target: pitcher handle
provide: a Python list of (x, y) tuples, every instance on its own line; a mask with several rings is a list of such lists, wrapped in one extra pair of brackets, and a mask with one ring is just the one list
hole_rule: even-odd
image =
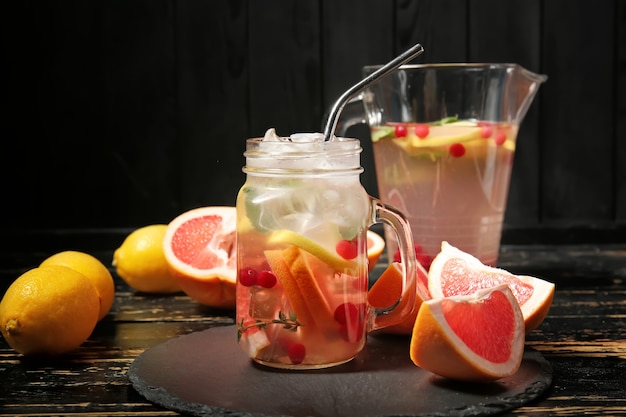
[(374, 330), (393, 325), (398, 323), (411, 314), (415, 308), (417, 284), (417, 262), (414, 248), (414, 244), (410, 226), (408, 220), (399, 210), (392, 206), (382, 203), (380, 200), (370, 197), (373, 210), (372, 210), (375, 215), (374, 222), (378, 223), (380, 222), (388, 224), (396, 234), (398, 238), (398, 244), (401, 258), (401, 262), (394, 267), (401, 267), (402, 279), (402, 291), (400, 296), (393, 306), (382, 308), (372, 307), (373, 317), (370, 330)]

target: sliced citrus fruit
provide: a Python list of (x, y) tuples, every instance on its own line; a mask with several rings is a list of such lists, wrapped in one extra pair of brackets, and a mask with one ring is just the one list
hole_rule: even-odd
[(347, 270), (352, 271), (356, 269), (358, 265), (356, 262), (345, 259), (329, 251), (321, 245), (306, 237), (291, 230), (285, 229), (275, 231), (271, 234), (268, 240), (268, 244), (287, 244), (296, 246), (311, 254), (336, 270), (342, 272)]
[(441, 298), (456, 295), (466, 295), (474, 293), (478, 289), (493, 287), (500, 284), (507, 284), (519, 303), (521, 308), (525, 323), (525, 328), (527, 333), (539, 326), (547, 315), (552, 303), (555, 287), (553, 283), (535, 277), (515, 275), (505, 270), (484, 265), (478, 259), (467, 253), (460, 250), (446, 242), (442, 242), (442, 249), (432, 262), (429, 272), (429, 292), (433, 298)]
[(275, 275), (283, 286), (287, 298), (291, 307), (296, 314), (296, 319), (304, 325), (314, 325), (323, 331), (337, 331), (337, 324), (314, 274), (298, 246), (291, 246), (281, 251), (265, 251), (266, 258)]
[(411, 338), (410, 351), (411, 360), (418, 366), (446, 378), (471, 381), (490, 381), (516, 374), (520, 366), (524, 349), (524, 321), (519, 305), (512, 292), (505, 283), (496, 287), (478, 290), (475, 294), (427, 300), (423, 303), (418, 313)]
[[(421, 155), (426, 150), (434, 151), (433, 150), (451, 147), (450, 151), (455, 153), (454, 147), (458, 147), (461, 144), (473, 141), (477, 144), (482, 144), (486, 138), (485, 133), (484, 126), (475, 122), (466, 120), (447, 123), (439, 123), (424, 125), (408, 124), (415, 127), (405, 129), (405, 134), (401, 137), (396, 136), (395, 128), (398, 126), (381, 126), (375, 129), (372, 133), (372, 140), (375, 142), (384, 138), (388, 137), (392, 139), (394, 144), (398, 146), (411, 155)], [(499, 134), (497, 135), (496, 144), (512, 151), (515, 149), (514, 132), (507, 134), (506, 131), (512, 126), (498, 126)], [(426, 135), (417, 135), (416, 128), (420, 126), (428, 126)]]
[[(284, 259), (283, 250), (269, 250), (264, 252), (269, 265), (283, 287), (291, 308), (296, 315), (297, 321), (306, 326), (314, 324), (314, 318), (309, 310), (303, 294), (300, 290), (297, 283)], [(285, 250), (298, 250), (293, 246)]]
[(371, 272), (376, 265), (385, 247), (385, 240), (378, 234), (368, 229), (367, 234), (367, 247), (368, 267), (368, 271)]
[(178, 216), (169, 223), (163, 241), (164, 254), (167, 262), (183, 292), (201, 304), (217, 308), (235, 308), (236, 302), (236, 207), (224, 206), (210, 206), (190, 210)]
[(465, 122), (455, 122), (436, 126), (431, 126), (427, 137), (423, 138), (413, 135), (402, 138), (393, 139), (395, 144), (409, 153), (420, 153), (423, 149), (428, 148), (443, 147), (474, 140), (481, 139), (481, 128), (475, 124), (469, 124)]
[[(402, 275), (400, 263), (392, 262), (380, 276), (372, 286), (368, 293), (368, 301), (373, 307), (380, 308), (385, 308), (394, 305), (400, 297), (402, 289)], [(412, 333), (415, 320), (418, 311), (423, 301), (430, 299), (427, 288), (427, 273), (421, 265), (417, 265), (417, 290), (414, 309), (412, 313), (400, 322), (377, 330), (381, 333), (408, 335)]]

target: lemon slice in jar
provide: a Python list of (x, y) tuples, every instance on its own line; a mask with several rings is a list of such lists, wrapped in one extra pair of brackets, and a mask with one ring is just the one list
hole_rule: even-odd
[(273, 231), (268, 240), (268, 244), (289, 244), (300, 248), (314, 256), (337, 271), (354, 270), (358, 265), (356, 262), (342, 258), (338, 255), (331, 252), (318, 243), (302, 235), (287, 229)]

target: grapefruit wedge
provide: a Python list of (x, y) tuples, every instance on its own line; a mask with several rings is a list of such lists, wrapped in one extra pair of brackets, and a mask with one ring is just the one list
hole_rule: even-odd
[(228, 206), (210, 206), (190, 210), (178, 216), (168, 224), (163, 241), (164, 254), (169, 267), (183, 292), (199, 303), (210, 307), (232, 309), (236, 304), (236, 208)]
[(482, 289), (471, 295), (464, 295), (428, 300), (423, 303), (417, 315), (410, 343), (410, 357), (415, 365), (444, 377), (457, 380), (470, 381), (491, 381), (515, 374), (519, 368), (522, 360), (524, 348), (524, 320), (518, 303), (510, 289), (505, 283), (492, 288)]
[(338, 327), (333, 315), (315, 276), (314, 272), (311, 268), (300, 248), (296, 246), (290, 246), (283, 250), (271, 250), (265, 251), (265, 256), (272, 270), (283, 287), (286, 296), (298, 322), (305, 326), (315, 326), (324, 332), (336, 332)]
[[(368, 301), (373, 307), (380, 308), (385, 308), (394, 305), (400, 297), (402, 289), (402, 275), (400, 263), (393, 261), (380, 276), (372, 286), (368, 293)], [(387, 327), (382, 328), (376, 331), (383, 333), (405, 335), (411, 335), (416, 317), (422, 302), (430, 298), (428, 291), (427, 273), (419, 263), (417, 265), (417, 278), (415, 306), (412, 313), (400, 322)], [(398, 305), (396, 308), (402, 307)]]
[(484, 265), (475, 257), (458, 249), (446, 242), (442, 242), (441, 252), (435, 257), (431, 265), (428, 276), (428, 287), (432, 298), (442, 298), (451, 296), (472, 294), (477, 290), (496, 286), (500, 284), (507, 284), (520, 305), (525, 324), (525, 332), (527, 333), (538, 327), (547, 315), (552, 303), (555, 287), (553, 283), (538, 278), (527, 276), (515, 275), (505, 270)]

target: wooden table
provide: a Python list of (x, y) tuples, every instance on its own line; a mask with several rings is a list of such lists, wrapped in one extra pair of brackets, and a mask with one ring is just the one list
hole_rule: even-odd
[[(527, 336), (527, 345), (540, 351), (554, 367), (553, 385), (547, 394), (534, 402), (512, 411), (508, 415), (547, 416), (604, 415), (626, 415), (626, 245), (528, 246), (504, 245), (499, 265), (515, 273), (533, 275), (556, 282), (557, 289), (551, 313), (540, 327)], [(59, 415), (150, 416), (178, 415), (174, 412), (150, 403), (135, 391), (127, 377), (129, 367), (135, 358), (146, 349), (175, 337), (210, 328), (234, 323), (234, 312), (210, 309), (199, 305), (185, 295), (153, 296), (135, 293), (116, 277), (116, 297), (111, 313), (99, 323), (89, 340), (70, 356), (46, 361), (25, 360), (0, 339), (0, 416), (15, 415), (55, 416)], [(12, 280), (19, 275), (19, 266), (26, 268), (43, 260), (42, 254), (11, 255), (11, 263), (5, 253), (0, 259), (4, 261), (0, 271), (0, 291), (4, 292)], [(93, 253), (104, 262), (110, 264), (112, 251)]]

